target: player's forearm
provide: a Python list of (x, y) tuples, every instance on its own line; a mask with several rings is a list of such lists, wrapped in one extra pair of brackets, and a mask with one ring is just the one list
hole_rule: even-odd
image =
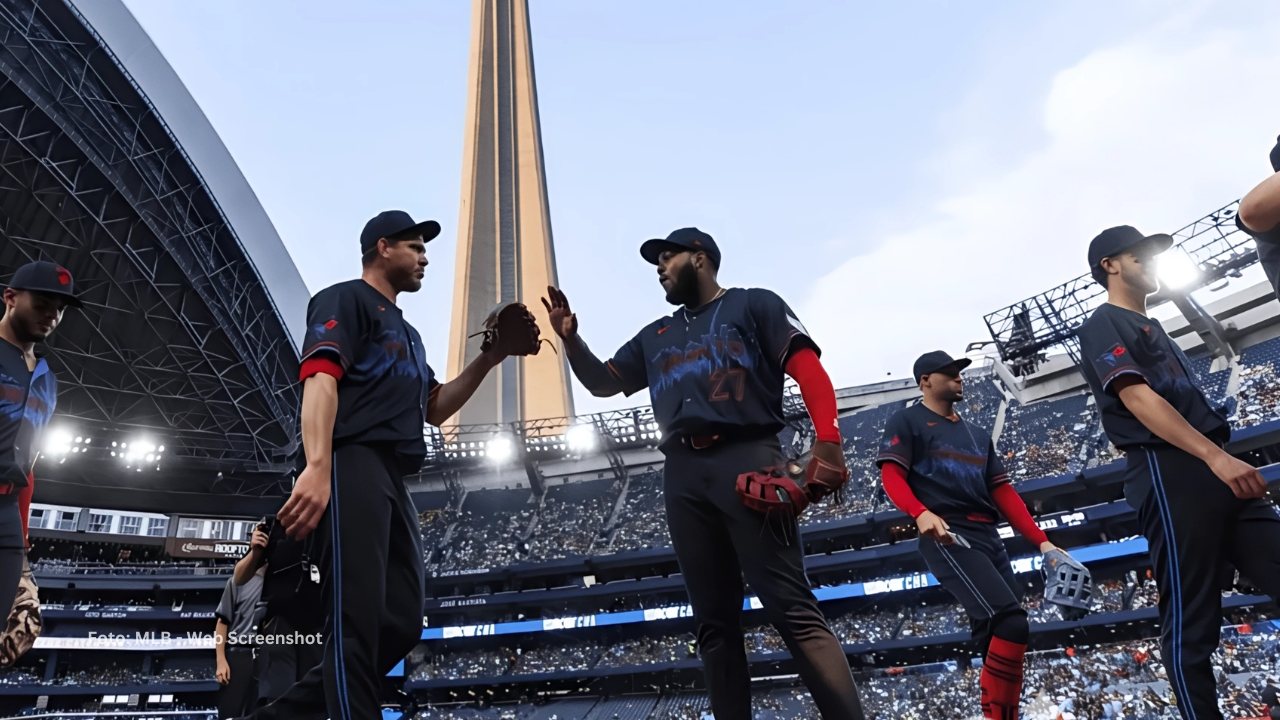
[(897, 508), (914, 519), (926, 512), (927, 508), (917, 497), (911, 489), (907, 480), (907, 472), (902, 466), (892, 462), (882, 462), (881, 467), (881, 480), (887, 496)]
[(1240, 220), (1247, 228), (1255, 232), (1268, 232), (1280, 225), (1280, 173), (1276, 173), (1262, 182), (1252, 190), (1241, 200), (1238, 211)]
[(306, 460), (311, 467), (328, 467), (332, 457), (332, 438), (338, 406), (337, 378), (324, 373), (319, 373), (304, 380), (301, 419), (302, 438)]
[(1022, 498), (1010, 484), (1004, 483), (991, 490), (990, 494), (994, 502), (1001, 513), (1009, 522), (1012, 528), (1037, 547), (1048, 541), (1047, 537), (1035, 522)]
[(437, 387), (428, 402), (427, 413), (427, 422), (433, 425), (440, 426), (459, 411), (473, 395), (489, 372), (501, 362), (499, 358), (486, 354), (481, 354), (464, 368), (454, 379)]
[(1223, 450), (1189, 424), (1166, 400), (1144, 383), (1136, 383), (1122, 388), (1119, 397), (1126, 408), (1146, 427), (1159, 438), (1205, 462), (1209, 461)]
[(243, 585), (248, 582), (257, 571), (265, 558), (265, 552), (255, 548), (246, 553), (242, 558), (235, 566), (233, 574), (233, 580), (236, 585)]
[(226, 647), (229, 628), (225, 621), (218, 619), (215, 630), (215, 657), (220, 662), (226, 662)]
[(590, 350), (581, 336), (576, 334), (564, 341), (564, 345), (571, 369), (575, 376), (592, 395), (598, 397), (609, 397), (622, 392), (621, 383), (604, 362), (600, 361)]
[(815, 352), (809, 348), (803, 348), (792, 355), (785, 368), (786, 373), (796, 381), (816, 432), (816, 436), (819, 441), (840, 443), (841, 437), (838, 422), (838, 408), (833, 384)]

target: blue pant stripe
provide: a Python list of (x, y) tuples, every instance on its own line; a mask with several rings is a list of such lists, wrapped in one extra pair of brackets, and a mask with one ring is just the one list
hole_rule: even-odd
[(343, 641), (342, 612), (342, 596), (341, 543), (339, 533), (339, 512), (337, 472), (338, 468), (335, 452), (332, 461), (330, 510), (332, 567), (333, 576), (333, 635), (335, 651), (336, 681), (342, 720), (351, 720), (351, 712), (349, 703)]
[(1177, 693), (1180, 706), (1189, 720), (1196, 720), (1196, 713), (1191, 701), (1182, 666), (1183, 603), (1179, 562), (1172, 518), (1163, 486), (1159, 465), (1152, 451), (1146, 450), (1148, 462), (1152, 474), (1153, 490), (1156, 494), (1157, 505), (1164, 530), (1171, 581), (1171, 604), (1174, 610), (1172, 622), (1172, 646), (1173, 656), (1170, 661), (1173, 670), (1170, 679)]

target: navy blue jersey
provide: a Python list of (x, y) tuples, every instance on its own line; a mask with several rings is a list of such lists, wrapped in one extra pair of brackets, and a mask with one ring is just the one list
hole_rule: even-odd
[(404, 319), (401, 309), (362, 279), (335, 284), (319, 293), (310, 301), (302, 360), (323, 354), (339, 362), (344, 373), (338, 384), (338, 407), (333, 436), (334, 447), (347, 443), (390, 444), (409, 466), (425, 457), (424, 427), (428, 400), (438, 383), (427, 361), (419, 333)]
[(1235, 221), (1238, 229), (1254, 237), (1260, 263), (1264, 270), (1276, 293), (1280, 296), (1280, 225), (1265, 231), (1255, 231), (1245, 226), (1237, 213)]
[(887, 423), (876, 461), (878, 465), (892, 461), (907, 470), (907, 481), (911, 490), (928, 510), (942, 517), (982, 514), (993, 520), (999, 516), (990, 491), (1000, 485), (1009, 483), (1009, 477), (989, 432), (968, 423), (962, 418), (951, 419), (935, 413), (921, 402), (894, 413)]
[(22, 350), (0, 338), (0, 483), (24, 487), (28, 484), (27, 477), (34, 466), (43, 432), (50, 422), (56, 406), (57, 386), (55, 377), (44, 358), (38, 359), (34, 371), (28, 369)]
[(796, 349), (806, 347), (819, 351), (794, 313), (780, 297), (769, 290), (733, 288), (703, 307), (692, 311), (683, 308), (646, 326), (608, 361), (607, 367), (620, 381), (627, 396), (648, 386), (656, 421), (666, 437), (721, 432), (775, 434), (785, 425), (782, 410), (785, 364)]
[(1229, 426), (1225, 417), (1211, 405), (1196, 384), (1185, 355), (1156, 320), (1106, 302), (1097, 309), (1077, 331), (1082, 357), (1082, 371), (1093, 393), (1107, 434), (1113, 445), (1122, 450), (1140, 445), (1162, 445), (1166, 443), (1147, 428), (1124, 406), (1111, 385), (1116, 378), (1126, 375), (1138, 376), (1170, 404), (1193, 427), (1209, 438), (1224, 442), (1229, 438)]

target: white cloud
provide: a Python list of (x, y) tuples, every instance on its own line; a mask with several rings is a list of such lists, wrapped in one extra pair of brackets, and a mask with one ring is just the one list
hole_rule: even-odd
[(1087, 242), (1100, 230), (1115, 224), (1132, 224), (1148, 232), (1175, 230), (1243, 194), (1268, 172), (1266, 154), (1280, 129), (1280, 98), (1271, 92), (1280, 63), (1280, 49), (1274, 42), (1280, 27), (1273, 15), (1233, 30), (1207, 30), (1200, 22), (1167, 23), (1117, 45), (1097, 50), (1046, 80), (1041, 121), (1044, 141), (1005, 167), (987, 167), (968, 151), (972, 138), (932, 154), (938, 158), (966, 157), (969, 162), (932, 168), (939, 187), (963, 189), (933, 199), (924, 194), (915, 223), (885, 236), (872, 252), (849, 259), (816, 281), (800, 313), (824, 349), (824, 361), (839, 386), (908, 375), (910, 362), (922, 351), (939, 348), (958, 354), (969, 341), (990, 339), (982, 315), (1084, 273)]

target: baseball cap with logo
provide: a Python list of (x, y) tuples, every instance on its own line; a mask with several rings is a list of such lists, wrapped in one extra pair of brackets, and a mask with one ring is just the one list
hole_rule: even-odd
[(958, 371), (966, 368), (973, 362), (968, 358), (953, 359), (946, 351), (937, 350), (926, 353), (918, 358), (913, 365), (913, 379), (918, 382), (925, 375), (953, 367)]
[(1272, 149), (1269, 156), (1272, 168), (1276, 172), (1280, 173), (1280, 137), (1278, 137), (1276, 145)]
[(1166, 252), (1174, 243), (1173, 237), (1167, 234), (1145, 235), (1133, 227), (1125, 225), (1110, 228), (1102, 232), (1091, 241), (1088, 252), (1088, 260), (1091, 274), (1100, 282), (1100, 264), (1103, 259), (1115, 256), (1143, 245), (1150, 245), (1155, 248), (1156, 254)]
[(715, 269), (719, 268), (721, 260), (721, 253), (713, 238), (695, 227), (677, 229), (665, 238), (651, 239), (643, 243), (640, 249), (641, 256), (650, 264), (657, 265), (659, 257), (663, 251), (671, 249), (684, 251), (705, 252), (711, 260)]
[(431, 220), (416, 223), (407, 212), (398, 210), (381, 212), (366, 223), (360, 237), (362, 255), (367, 254), (375, 248), (379, 239), (402, 240), (420, 235), (426, 243), (439, 235), (441, 228), (438, 222)]
[(14, 274), (9, 284), (10, 289), (22, 290), (60, 297), (70, 306), (80, 307), (83, 305), (75, 293), (73, 276), (66, 268), (50, 261), (35, 261), (22, 266)]

